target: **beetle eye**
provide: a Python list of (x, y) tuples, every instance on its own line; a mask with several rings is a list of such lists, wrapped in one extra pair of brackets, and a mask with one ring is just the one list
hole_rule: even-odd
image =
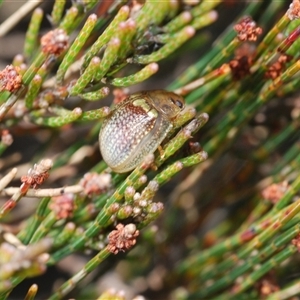
[(175, 105), (179, 107), (181, 110), (183, 107), (183, 103), (180, 101), (176, 99), (175, 101), (173, 98), (170, 98), (171, 102)]

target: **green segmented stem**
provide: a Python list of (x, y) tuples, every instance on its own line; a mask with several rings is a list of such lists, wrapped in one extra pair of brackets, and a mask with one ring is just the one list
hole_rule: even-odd
[[(238, 96), (235, 90), (230, 90), (230, 89), (233, 85), (234, 84), (230, 84), (230, 76), (224, 75), (224, 79), (223, 83), (217, 81), (219, 80), (217, 79), (209, 83), (208, 84), (207, 89), (210, 93), (211, 90), (211, 94), (209, 95), (204, 94), (204, 96), (194, 103), (198, 109), (202, 110), (208, 113), (208, 114), (212, 113), (216, 110), (220, 110), (224, 108), (228, 107), (238, 99)], [(218, 88), (222, 89), (222, 87), (224, 87), (223, 92), (218, 93)], [(215, 86), (217, 90), (213, 90), (213, 86)], [(226, 88), (228, 88), (228, 91), (225, 89)], [(222, 74), (220, 77), (223, 76)], [(208, 100), (211, 99), (211, 101)]]
[(137, 30), (138, 36), (143, 35), (147, 27), (151, 24), (160, 24), (165, 17), (172, 11), (171, 6), (171, 2), (169, 1), (162, 1), (158, 2), (146, 1), (143, 6), (138, 12), (134, 18), (135, 21), (137, 25)]
[[(285, 3), (280, 1), (276, 1), (274, 2), (270, 2), (270, 3), (262, 12), (262, 13), (257, 16), (259, 18), (257, 22), (261, 28), (268, 28), (270, 23), (271, 24), (272, 24), (274, 16), (277, 12), (282, 10), (284, 7)], [(272, 45), (272, 41), (271, 40), (269, 45)]]
[(63, 116), (49, 117), (36, 117), (35, 114), (31, 114), (31, 118), (36, 124), (43, 125), (51, 127), (59, 127), (73, 122), (81, 117), (82, 113), (81, 109), (80, 108), (76, 108), (72, 111), (65, 112)]
[(188, 11), (184, 11), (176, 17), (174, 18), (168, 23), (163, 27), (163, 31), (169, 33), (174, 33), (183, 27), (189, 24), (192, 19), (192, 14), (189, 12)]
[(187, 26), (180, 31), (176, 34), (174, 35), (174, 39), (165, 45), (157, 51), (149, 55), (143, 55), (137, 56), (132, 59), (130, 59), (127, 61), (143, 64), (147, 64), (152, 62), (156, 62), (165, 58), (175, 51), (178, 48), (185, 42), (193, 36), (195, 32), (194, 28), (190, 26)]
[(32, 237), (29, 242), (31, 244), (35, 243), (39, 241), (48, 234), (53, 226), (57, 221), (57, 220), (56, 216), (54, 212), (50, 212), (44, 219), (40, 224), (34, 233)]
[(286, 95), (288, 95), (294, 92), (296, 87), (299, 85), (299, 78), (294, 78), (288, 83), (283, 86), (282, 87), (282, 88), (276, 91), (277, 96), (282, 97)]
[(96, 101), (104, 98), (109, 95), (110, 90), (109, 89), (108, 87), (104, 87), (96, 91), (92, 92), (91, 92), (80, 94), (80, 97), (88, 101)]
[(83, 112), (79, 119), (80, 120), (85, 121), (98, 120), (107, 117), (110, 113), (110, 108), (108, 107), (102, 107), (102, 108), (94, 110)]
[(104, 206), (106, 202), (109, 198), (110, 196), (106, 194), (102, 194), (104, 195), (101, 195), (96, 199), (94, 204), (91, 208), (91, 206), (85, 206), (81, 209), (80, 210), (76, 210), (73, 217), (73, 221), (77, 223), (83, 222), (89, 220), (90, 220), (94, 217), (95, 213), (95, 212), (99, 212)]
[(259, 45), (256, 51), (256, 58), (258, 58), (263, 55), (265, 51), (268, 51), (269, 45), (275, 38), (276, 36), (286, 28), (290, 21), (286, 14), (275, 24), (275, 25), (268, 33), (264, 38), (262, 42)]
[[(270, 262), (275, 262), (274, 261), (278, 256), (283, 258), (283, 257), (287, 258), (298, 250), (295, 246), (289, 246), (282, 250), (281, 250), (280, 254), (275, 254), (283, 245), (284, 246), (294, 238), (300, 232), (300, 228), (299, 223), (296, 227), (289, 230), (285, 232), (276, 238), (274, 240), (271, 245), (269, 245), (264, 248), (255, 256), (251, 256), (246, 260), (242, 266), (238, 266), (233, 269), (228, 275), (216, 281), (210, 286), (206, 287), (205, 291), (199, 293), (197, 296), (201, 297), (205, 297), (222, 289), (233, 283), (235, 279), (251, 269), (254, 266), (258, 264), (265, 260), (272, 255), (274, 255), (268, 262), (261, 265), (259, 272), (255, 271), (246, 278), (248, 279), (244, 279), (242, 284), (237, 286), (234, 290), (233, 294), (235, 295), (241, 292), (252, 285), (264, 274), (270, 269), (265, 266), (269, 266)], [(217, 297), (214, 299), (226, 299), (227, 292), (225, 295), (223, 293), (221, 298)], [(270, 266), (274, 267), (273, 263)], [(293, 251), (289, 251), (293, 248)], [(229, 293), (232, 295), (232, 292)]]
[(200, 152), (192, 155), (179, 160), (174, 163), (166, 168), (162, 172), (155, 176), (153, 180), (157, 182), (160, 185), (164, 184), (170, 180), (172, 179), (172, 177), (185, 167), (187, 167), (195, 165), (200, 163), (206, 160), (207, 158), (207, 154), (204, 150)]
[(205, 14), (200, 17), (195, 18), (190, 24), (191, 26), (197, 30), (201, 29), (202, 28), (211, 24), (217, 20), (217, 17), (218, 15), (216, 11), (211, 11), (206, 14)]
[(134, 38), (136, 31), (136, 23), (131, 19), (129, 19), (125, 22), (121, 22), (118, 27), (118, 29), (115, 34), (111, 41), (113, 42), (114, 39), (119, 40), (120, 46), (116, 49), (117, 53), (115, 53), (115, 58), (105, 52), (109, 51), (107, 49), (105, 50), (103, 61), (106, 55), (107, 57), (106, 59), (109, 64), (107, 64), (98, 76), (99, 80), (107, 73), (107, 77), (109, 77), (120, 70), (127, 64), (126, 59), (129, 53), (132, 52), (132, 44), (134, 43), (132, 39)]
[(116, 28), (118, 28), (118, 24), (123, 21), (127, 19), (129, 15), (129, 11), (130, 11), (128, 6), (122, 6), (115, 17), (112, 21), (92, 46), (89, 51), (85, 54), (84, 61), (82, 66), (84, 69), (89, 65), (92, 58), (96, 56), (103, 46), (105, 46), (116, 32)]
[(271, 82), (267, 82), (262, 89), (260, 96), (257, 100), (257, 103), (263, 103), (270, 99), (270, 98), (276, 94), (276, 90), (284, 84), (292, 79), (292, 77), (300, 71), (300, 61), (297, 61), (289, 67), (278, 77), (273, 81)]
[(287, 208), (289, 209), (285, 209), (279, 214), (279, 218), (258, 235), (256, 236), (247, 244), (235, 254), (226, 260), (218, 264), (218, 269), (210, 270), (200, 275), (201, 279), (207, 280), (214, 277), (219, 273), (222, 273), (231, 268), (235, 265), (237, 256), (240, 259), (244, 259), (248, 257), (254, 249), (258, 249), (262, 247), (262, 245), (272, 238), (281, 228), (297, 214), (299, 213), (300, 209), (300, 201), (298, 201)]
[(284, 249), (268, 261), (261, 265), (260, 269), (255, 271), (249, 276), (239, 285), (235, 287), (234, 292), (237, 295), (243, 291), (247, 290), (250, 286), (253, 286), (255, 282), (256, 282), (265, 274), (276, 266), (277, 266), (283, 263), (283, 262), (294, 254), (297, 253), (298, 249), (293, 245), (289, 245)]
[[(146, 161), (141, 163), (137, 168), (133, 170), (131, 174), (122, 182), (118, 188), (114, 193), (109, 199), (106, 204), (105, 207), (109, 206), (115, 202), (120, 202), (122, 199), (124, 195), (125, 191), (128, 186), (132, 186), (146, 171), (150, 166), (153, 161), (151, 158), (151, 160), (146, 158)], [(97, 218), (98, 219), (100, 220), (103, 216), (99, 218), (99, 214)], [(153, 158), (153, 155), (150, 156)]]
[(100, 81), (105, 75), (109, 70), (111, 66), (115, 63), (118, 57), (118, 52), (120, 48), (121, 44), (120, 39), (116, 38), (112, 38), (108, 44), (101, 61), (98, 69), (95, 75), (95, 79), (96, 81)]
[(168, 86), (168, 89), (175, 89), (180, 87), (188, 83), (202, 74), (204, 74), (203, 69), (204, 71), (205, 66), (217, 55), (217, 51), (216, 54), (213, 48), (212, 50), (207, 53), (203, 58), (192, 66), (187, 69), (184, 73), (177, 78), (175, 82)]
[[(185, 99), (186, 103), (192, 103), (202, 95), (209, 92), (209, 91), (213, 91), (217, 86), (215, 86), (221, 84), (225, 81), (231, 81), (232, 77), (231, 79), (230, 68), (226, 65), (225, 65), (220, 68), (212, 71), (204, 76), (201, 77), (180, 88), (175, 90), (175, 93), (182, 95), (187, 95)], [(208, 87), (207, 86), (206, 84), (212, 81), (215, 80), (214, 83), (216, 83)], [(211, 102), (211, 99), (206, 102)], [(206, 85), (206, 87), (202, 86)]]
[[(212, 160), (216, 158), (218, 154), (224, 152), (229, 143), (233, 143), (234, 139), (241, 131), (245, 123), (257, 113), (261, 106), (271, 99), (277, 93), (288, 93), (293, 91), (300, 81), (292, 75), (298, 72), (299, 66), (292, 61), (287, 64), (291, 68), (277, 79), (273, 81), (268, 81), (262, 76), (265, 68), (259, 66), (278, 54), (274, 47), (270, 47), (271, 43), (264, 53), (267, 55), (263, 57), (259, 57), (258, 62), (251, 71), (251, 75), (245, 78), (239, 79), (233, 79), (228, 71), (228, 76), (222, 77), (222, 75), (208, 82), (206, 81), (199, 89), (195, 89), (189, 94), (187, 103), (191, 103), (202, 111), (210, 111), (216, 122), (212, 124), (211, 129), (204, 133), (204, 141), (208, 144), (208, 149), (204, 146), (205, 150), (211, 152)], [(250, 299), (250, 292), (240, 295), (246, 287), (250, 287), (259, 276), (268, 269), (263, 265), (264, 268), (258, 277), (254, 275), (260, 262), (264, 263), (267, 248), (277, 252), (281, 251), (279, 241), (280, 238), (287, 240), (286, 231), (282, 231), (289, 226), (295, 226), (294, 230), (299, 230), (299, 213), (281, 227), (280, 232), (276, 232), (277, 237), (264, 237), (261, 233), (269, 226), (275, 227), (279, 225), (276, 220), (290, 213), (291, 207), (280, 209), (277, 214), (273, 211), (271, 217), (260, 221), (269, 209), (270, 204), (265, 202), (258, 205), (251, 216), (252, 220), (247, 220), (249, 229), (233, 228), (237, 224), (236, 217), (228, 218), (230, 223), (230, 228), (223, 232), (223, 236), (218, 236), (221, 240), (217, 240), (217, 247), (221, 244), (223, 248), (218, 248), (219, 252), (212, 251), (200, 264), (196, 263), (190, 264), (186, 274), (190, 280), (191, 289), (199, 286), (199, 282), (203, 288), (200, 292), (209, 293), (214, 297), (212, 294), (221, 289), (235, 283), (235, 278), (241, 273), (248, 283), (240, 290), (238, 285), (232, 292), (230, 296), (227, 289), (222, 296), (230, 299), (234, 296), (238, 299)], [(93, 212), (103, 209), (102, 215), (104, 219), (98, 218), (99, 222), (91, 223), (94, 216), (81, 202), (76, 221), (77, 221), (89, 230), (85, 240), (78, 233), (74, 234), (68, 244), (75, 246), (80, 250), (86, 246), (90, 247), (91, 244), (89, 236), (96, 236), (92, 231), (91, 226), (97, 226), (98, 233), (104, 231), (106, 227), (115, 218), (117, 213), (112, 213), (111, 208), (115, 203), (114, 201), (109, 208), (105, 206), (106, 201), (110, 199), (108, 195), (104, 195), (94, 200), (97, 207)], [(294, 179), (298, 172), (300, 165), (299, 144), (295, 143), (282, 157), (281, 161), (276, 165), (271, 174), (276, 170), (275, 175), (271, 180), (278, 178), (289, 180)], [(182, 168), (183, 161), (178, 161), (169, 169), (167, 168), (158, 174), (158, 180), (163, 183), (167, 181)], [(246, 256), (245, 252), (249, 247), (249, 241), (257, 236), (259, 241), (262, 245), (258, 251), (261, 254), (251, 257), (255, 254), (255, 250), (245, 257), (239, 260), (240, 256), (234, 261), (234, 254), (243, 254)], [(162, 212), (162, 206), (157, 205), (157, 211), (154, 208), (151, 215), (149, 204), (149, 215), (147, 215), (148, 211), (148, 207), (143, 211), (146, 215), (145, 219), (139, 224), (139, 228), (147, 225), (149, 221), (155, 219)], [(123, 63), (118, 58), (123, 45), (122, 40), (117, 59), (109, 68), (104, 76), (107, 81), (112, 79), (111, 74)], [(100, 81), (94, 85), (92, 77), (85, 87), (89, 87), (83, 92), (88, 91), (88, 96), (94, 93), (95, 90), (103, 86)], [(173, 149), (180, 148), (180, 144), (175, 144), (180, 140), (189, 137), (181, 131), (173, 141), (174, 145)], [(218, 270), (220, 272), (207, 280), (207, 284), (203, 282), (202, 278), (208, 274), (209, 268)], [(274, 147), (280, 143), (279, 136), (272, 145), (268, 144), (262, 145), (260, 149), (266, 149), (270, 153)], [(205, 67), (210, 61), (207, 57), (201, 61), (203, 68), (199, 70), (197, 76), (202, 78), (209, 74), (200, 75)], [(295, 180), (294, 185), (289, 196), (289, 200), (285, 199), (284, 206), (291, 202), (291, 195), (295, 192), (298, 187)], [(53, 236), (59, 232), (63, 227), (58, 224), (48, 234)], [(290, 134), (292, 128), (281, 129), (283, 133), (279, 134), (282, 140), (287, 138), (284, 133)], [(230, 244), (232, 238), (224, 240), (224, 236), (231, 235), (237, 229), (239, 232), (234, 235), (236, 239)], [(223, 269), (219, 270), (219, 263), (228, 259), (232, 267), (221, 265)], [(89, 116), (81, 117), (77, 120), (86, 120), (94, 119), (95, 115), (88, 112)], [(130, 197), (124, 197), (117, 201), (120, 206), (126, 201), (130, 201)], [(217, 249), (213, 247), (210, 249), (205, 249), (200, 255), (205, 257), (210, 250)], [(65, 291), (76, 284), (76, 280), (65, 286)], [(122, 180), (121, 176), (116, 178), (113, 174), (114, 179), (118, 186)], [(71, 253), (75, 248), (70, 247), (68, 252), (64, 246), (64, 255)], [(297, 48), (297, 42), (295, 42), (289, 50), (288, 54)], [(259, 201), (253, 197), (248, 205), (252, 205)], [(247, 270), (243, 274), (241, 264), (243, 261)], [(236, 193), (235, 201), (240, 201), (240, 193)], [(96, 165), (101, 169), (106, 165), (102, 162)], [(79, 237), (81, 240), (81, 247), (74, 240)], [(279, 165), (286, 167), (287, 170), (280, 170)], [(136, 46), (136, 39), (132, 39), (133, 42), (132, 47)], [(199, 281), (198, 282), (197, 272), (201, 272)], [(155, 176), (154, 172), (149, 172), (150, 177)], [(245, 136), (253, 132), (246, 130)], [(135, 187), (137, 180), (130, 185)], [(193, 161), (190, 156), (186, 161)], [(223, 44), (225, 49), (229, 42)], [(106, 222), (100, 223), (101, 220), (109, 220)], [(272, 41), (272, 45), (276, 45), (276, 41)], [(55, 257), (59, 259), (58, 251)], [(274, 263), (279, 263), (279, 260), (274, 260)], [(234, 55), (234, 51), (232, 51), (229, 55)], [(97, 122), (98, 129), (101, 122)], [(68, 150), (64, 154), (73, 152)], [(286, 246), (281, 239), (282, 246)], [(216, 135), (221, 137), (215, 140)], [(160, 28), (165, 23), (159, 24)], [(59, 163), (64, 163), (62, 158)], [(273, 162), (274, 156), (270, 157)], [(202, 298), (194, 296), (195, 299)], [(86, 214), (79, 214), (84, 211)], [(222, 294), (215, 294), (216, 297)], [(212, 60), (215, 56), (210, 56)], [(257, 145), (251, 144), (255, 148)], [(261, 261), (257, 260), (263, 257)], [(49, 264), (53, 263), (52, 259)], [(255, 121), (259, 121), (258, 117)], [(276, 128), (272, 130), (272, 134)], [(76, 148), (72, 147), (72, 151)], [(247, 190), (243, 188), (242, 191)]]
[(37, 47), (38, 41), (38, 36), (40, 28), (41, 23), (44, 15), (43, 10), (39, 8), (36, 8), (33, 13), (26, 33), (24, 44), (24, 55), (27, 59), (32, 57), (33, 54)]
[(300, 44), (300, 40), (298, 36), (298, 39), (294, 41), (290, 48), (289, 47), (288, 51), (286, 51), (287, 54), (297, 58), (299, 57), (297, 57), (298, 53)]
[(55, 234), (52, 248), (57, 248), (61, 247), (67, 243), (72, 237), (74, 234), (76, 227), (74, 223), (68, 222), (60, 232)]
[(51, 20), (53, 24), (57, 26), (60, 22), (61, 21), (65, 6), (66, 2), (66, 0), (55, 0), (53, 8), (51, 14)]
[(192, 155), (179, 160), (179, 162), (183, 164), (184, 167), (188, 167), (201, 163), (207, 159), (208, 157), (208, 156), (207, 152), (203, 151), (196, 153)]
[[(217, 146), (222, 144), (222, 147), (228, 147), (228, 144), (233, 141), (233, 140), (239, 132), (242, 124), (245, 124), (254, 114), (258, 109), (275, 95), (277, 89), (285, 83), (289, 81), (299, 70), (300, 66), (300, 62), (298, 61), (291, 66), (282, 74), (273, 81), (265, 84), (256, 100), (252, 103), (247, 105), (242, 101), (236, 104), (228, 115), (222, 120), (218, 123), (217, 128), (217, 132), (220, 132), (220, 134), (212, 138), (205, 146), (206, 151), (211, 154), (213, 152), (214, 152)], [(248, 99), (250, 99), (254, 97), (253, 91), (248, 91), (249, 96)], [(224, 129), (228, 127), (228, 131), (231, 131), (229, 135)], [(245, 92), (244, 96), (245, 98), (248, 96)], [(220, 147), (217, 151), (221, 151)]]
[(69, 9), (68, 9), (64, 17), (59, 26), (60, 29), (62, 29), (68, 34), (73, 30), (74, 26), (77, 22), (76, 19), (77, 19), (79, 15), (79, 11), (77, 7), (73, 6)]
[(67, 70), (77, 57), (78, 54), (86, 42), (95, 26), (97, 21), (97, 17), (96, 14), (93, 14), (89, 16), (80, 32), (79, 33), (66, 54), (63, 59), (58, 69), (56, 77), (58, 84), (62, 84), (65, 74)]
[(28, 109), (32, 108), (34, 100), (37, 96), (43, 81), (42, 77), (39, 75), (35, 75), (28, 87), (28, 90), (25, 96), (25, 104)]
[[(208, 94), (213, 93), (216, 89), (221, 90), (223, 94), (227, 94), (227, 88), (226, 83), (230, 86), (231, 78), (230, 74), (223, 74), (206, 82), (202, 85), (193, 90), (191, 89), (185, 98), (187, 104), (192, 104), (196, 106), (200, 110), (205, 110), (205, 112), (208, 107), (211, 110), (215, 106), (215, 102), (218, 102), (219, 97), (214, 97)], [(185, 91), (185, 85), (182, 90)], [(188, 89), (191, 86), (187, 85)], [(222, 87), (224, 87), (223, 91), (222, 91)], [(228, 97), (222, 98), (227, 99)], [(202, 76), (199, 80), (203, 78)], [(209, 73), (210, 74), (213, 72)], [(225, 82), (225, 87), (224, 85)]]
[(290, 21), (287, 25), (285, 29), (285, 35), (287, 36), (298, 27), (299, 27), (300, 23), (300, 20), (297, 18), (293, 20), (290, 20)]
[(278, 51), (280, 52), (287, 53), (287, 54), (292, 56), (298, 58), (298, 52), (300, 43), (299, 36), (299, 32), (300, 20), (296, 19), (291, 22), (287, 31), (288, 33), (287, 37), (282, 42), (278, 47)]
[[(272, 215), (268, 220), (267, 224), (265, 220), (261, 220), (256, 223), (252, 223), (248, 228), (241, 232), (238, 232), (223, 241), (208, 249), (203, 250), (201, 254), (195, 255), (190, 257), (186, 260), (181, 263), (178, 267), (178, 273), (187, 272), (192, 265), (202, 266), (207, 260), (215, 258), (220, 257), (226, 253), (234, 250), (235, 254), (237, 251), (235, 249), (253, 239), (266, 230), (266, 226), (270, 227), (273, 224), (282, 216), (287, 212), (290, 212), (290, 206), (278, 214)], [(221, 264), (225, 264), (226, 267), (228, 267), (228, 262), (224, 262)], [(214, 270), (214, 276), (218, 271), (219, 270)], [(224, 270), (220, 270), (221, 273)]]
[(214, 68), (219, 67), (222, 63), (226, 61), (231, 54), (232, 56), (232, 54), (237, 47), (241, 45), (241, 41), (237, 38), (235, 38), (225, 47), (212, 59), (208, 65), (204, 68), (203, 73), (211, 72)]
[(27, 245), (38, 227), (45, 217), (48, 212), (47, 208), (50, 200), (52, 198), (48, 197), (46, 197), (41, 200), (37, 209), (34, 216), (30, 219), (27, 222), (27, 226), (22, 230), (21, 230), (17, 236), (25, 245)]
[(99, 58), (98, 57), (94, 57), (90, 62), (87, 68), (86, 68), (84, 72), (79, 78), (71, 89), (70, 94), (71, 95), (77, 95), (81, 93), (89, 83), (93, 81), (94, 78), (96, 73), (99, 68), (101, 62)]
[[(51, 67), (53, 63), (53, 57), (48, 57), (39, 69), (37, 70), (36, 75), (38, 75), (44, 80), (48, 74), (49, 70)], [(58, 90), (59, 92), (59, 89)]]
[(132, 49), (132, 40), (134, 36), (136, 33), (136, 22), (131, 19), (130, 19), (125, 22), (121, 22), (118, 27), (118, 30), (115, 35), (120, 41), (121, 46), (118, 52), (118, 60), (120, 61), (124, 60), (127, 56), (127, 55)]
[(86, 276), (98, 267), (98, 265), (111, 255), (111, 251), (110, 253), (107, 248), (106, 248), (101, 251), (95, 256), (86, 264), (82, 270), (77, 273), (71, 278), (62, 285), (56, 292), (56, 293), (49, 297), (49, 300), (57, 300), (61, 299), (68, 294), (71, 290), (75, 288), (76, 284), (86, 277)]
[(192, 11), (190, 11), (193, 17), (196, 18), (205, 14), (213, 9), (221, 3), (223, 1), (219, 0), (214, 1), (208, 0), (202, 0), (200, 4), (195, 6), (195, 7), (190, 10)]
[(147, 79), (157, 72), (158, 70), (158, 64), (154, 63), (149, 63), (151, 64), (147, 65), (142, 69), (136, 73), (132, 75), (126, 77), (120, 78), (115, 78), (110, 81), (110, 84), (120, 87), (125, 87), (133, 85), (143, 81)]
[[(298, 27), (294, 32), (290, 33), (290, 35), (282, 41), (280, 45), (276, 48), (276, 51), (268, 52), (264, 57), (262, 62), (258, 60), (256, 64), (259, 64), (259, 68), (260, 72), (257, 73), (259, 74), (265, 72), (268, 68), (270, 66), (278, 59), (281, 54), (285, 54), (288, 52), (292, 55), (296, 54), (298, 51), (297, 47), (299, 44), (299, 39), (300, 35), (299, 33), (300, 27)], [(294, 61), (294, 65), (296, 65), (298, 61)]]
[[(232, 27), (230, 27), (223, 33), (218, 37), (214, 43), (214, 47), (209, 51), (197, 62), (183, 72), (172, 84), (167, 87), (172, 90), (184, 85), (188, 83), (192, 80), (200, 76), (205, 74), (204, 70), (211, 60), (219, 54), (232, 40), (236, 35), (236, 34)], [(259, 9), (263, 2), (251, 2), (241, 14), (236, 18), (234, 22), (236, 22), (245, 15), (252, 15), (256, 13)]]
[(46, 60), (48, 56), (42, 52), (40, 52), (31, 64), (29, 68), (26, 71), (22, 78), (22, 80), (25, 85), (29, 85), (30, 82), (36, 74), (36, 72), (42, 65)]
[(109, 208), (113, 203), (121, 201), (127, 187), (130, 186), (141, 177), (150, 166), (150, 161), (148, 162), (144, 162), (139, 166), (125, 179), (114, 193), (106, 202), (104, 207), (97, 216), (93, 222), (84, 233), (83, 235), (71, 244), (59, 250), (53, 254), (49, 261), (50, 264), (52, 264), (59, 260), (63, 257), (74, 251), (81, 249), (84, 245), (90, 238), (95, 236), (98, 234), (102, 227), (106, 227), (111, 217), (111, 213), (109, 210)]
[(170, 137), (175, 133), (176, 129), (180, 128), (189, 121), (193, 119), (196, 115), (197, 112), (195, 108), (191, 107), (187, 107), (180, 116), (176, 117), (176, 118), (173, 122), (173, 128), (172, 128), (167, 136), (168, 137)]
[(177, 150), (181, 148), (184, 143), (189, 139), (191, 138), (191, 134), (197, 132), (208, 120), (208, 116), (206, 113), (202, 113), (195, 119), (194, 119), (181, 130), (179, 132), (176, 136), (163, 147), (163, 155), (156, 158), (155, 163), (156, 166), (160, 166), (166, 159), (173, 155)]
[[(25, 96), (25, 104), (28, 109), (32, 108), (34, 100), (37, 97), (41, 87), (44, 80), (48, 74), (49, 70), (49, 66), (51, 66), (52, 57), (48, 57), (41, 66), (36, 72), (36, 74), (29, 83), (28, 88), (28, 90)], [(47, 98), (45, 95), (45, 99)]]
[(262, 197), (256, 197), (256, 199), (254, 199), (257, 204), (251, 212), (247, 217), (247, 218), (242, 224), (239, 229), (239, 232), (245, 231), (249, 226), (250, 228), (252, 223), (259, 221), (260, 218), (270, 209), (272, 205), (271, 201), (263, 199), (260, 198)]

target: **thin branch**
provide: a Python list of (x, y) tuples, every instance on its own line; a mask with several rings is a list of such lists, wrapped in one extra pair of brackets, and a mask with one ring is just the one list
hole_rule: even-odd
[[(73, 185), (75, 186), (62, 187), (54, 189), (30, 189), (27, 191), (26, 196), (31, 197), (39, 197), (37, 198), (44, 197), (50, 197), (62, 195), (68, 193), (79, 193), (83, 191), (83, 187), (78, 185)], [(3, 190), (2, 195), (11, 196), (18, 192), (19, 188), (17, 187), (10, 187)]]
[(44, 1), (42, 0), (36, 0), (34, 1), (28, 1), (22, 6), (14, 13), (8, 18), (0, 25), (0, 37), (2, 37), (6, 35), (15, 25), (19, 23), (20, 20), (24, 17), (37, 6), (42, 2)]

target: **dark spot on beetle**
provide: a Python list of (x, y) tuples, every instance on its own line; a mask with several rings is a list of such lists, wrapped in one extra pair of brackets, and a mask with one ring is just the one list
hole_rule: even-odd
[(181, 110), (183, 107), (183, 103), (180, 101), (176, 99), (175, 101), (173, 98), (170, 98), (171, 102), (175, 105), (179, 107)]

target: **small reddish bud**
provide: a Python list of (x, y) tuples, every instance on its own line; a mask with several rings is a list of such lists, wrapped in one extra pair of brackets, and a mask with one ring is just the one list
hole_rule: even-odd
[(84, 193), (88, 196), (99, 195), (104, 193), (108, 191), (108, 190), (111, 186), (111, 175), (107, 173), (100, 174), (94, 173), (86, 173), (82, 179), (81, 179), (79, 184), (84, 188)]
[(56, 56), (59, 56), (68, 46), (68, 40), (69, 38), (66, 32), (62, 29), (56, 29), (52, 31), (50, 31), (44, 35), (41, 39), (41, 48), (43, 53), (48, 54), (52, 54)]
[(258, 35), (262, 34), (262, 28), (258, 27), (254, 21), (253, 22), (252, 18), (247, 16), (247, 17), (242, 18), (239, 23), (237, 23), (234, 27), (234, 29), (237, 33), (237, 38), (241, 41), (256, 41), (258, 36)]
[(49, 206), (51, 210), (55, 213), (57, 219), (66, 219), (72, 216), (73, 215), (74, 207), (74, 195), (72, 194), (65, 194), (60, 196), (54, 197), (53, 196), (52, 201)]
[(274, 204), (278, 202), (283, 196), (289, 187), (287, 182), (285, 180), (284, 182), (273, 184), (265, 188), (262, 192), (262, 197), (265, 199), (270, 201)]
[(25, 192), (26, 191), (27, 191), (29, 187), (37, 188), (40, 185), (49, 177), (49, 173), (47, 172), (52, 168), (53, 162), (49, 159), (43, 159), (39, 164), (35, 164), (33, 168), (28, 170), (28, 174), (21, 177), (21, 182), (23, 183), (21, 187), (21, 190)]
[(0, 72), (0, 92), (6, 90), (4, 91), (14, 92), (18, 90), (21, 87), (22, 83), (22, 77), (19, 73), (20, 68), (19, 67), (15, 67), (11, 65), (9, 65), (5, 67), (5, 69)]
[(298, 0), (293, 0), (293, 1), (290, 5), (288, 10), (287, 11), (287, 15), (290, 20), (292, 20), (299, 19), (300, 17), (300, 1)]
[(125, 226), (123, 224), (119, 224), (116, 226), (116, 230), (113, 230), (108, 236), (109, 242), (107, 246), (107, 249), (114, 254), (116, 254), (120, 251), (124, 252), (132, 247), (136, 244), (136, 239), (139, 235), (139, 230), (137, 230), (135, 225), (133, 224), (129, 224)]

